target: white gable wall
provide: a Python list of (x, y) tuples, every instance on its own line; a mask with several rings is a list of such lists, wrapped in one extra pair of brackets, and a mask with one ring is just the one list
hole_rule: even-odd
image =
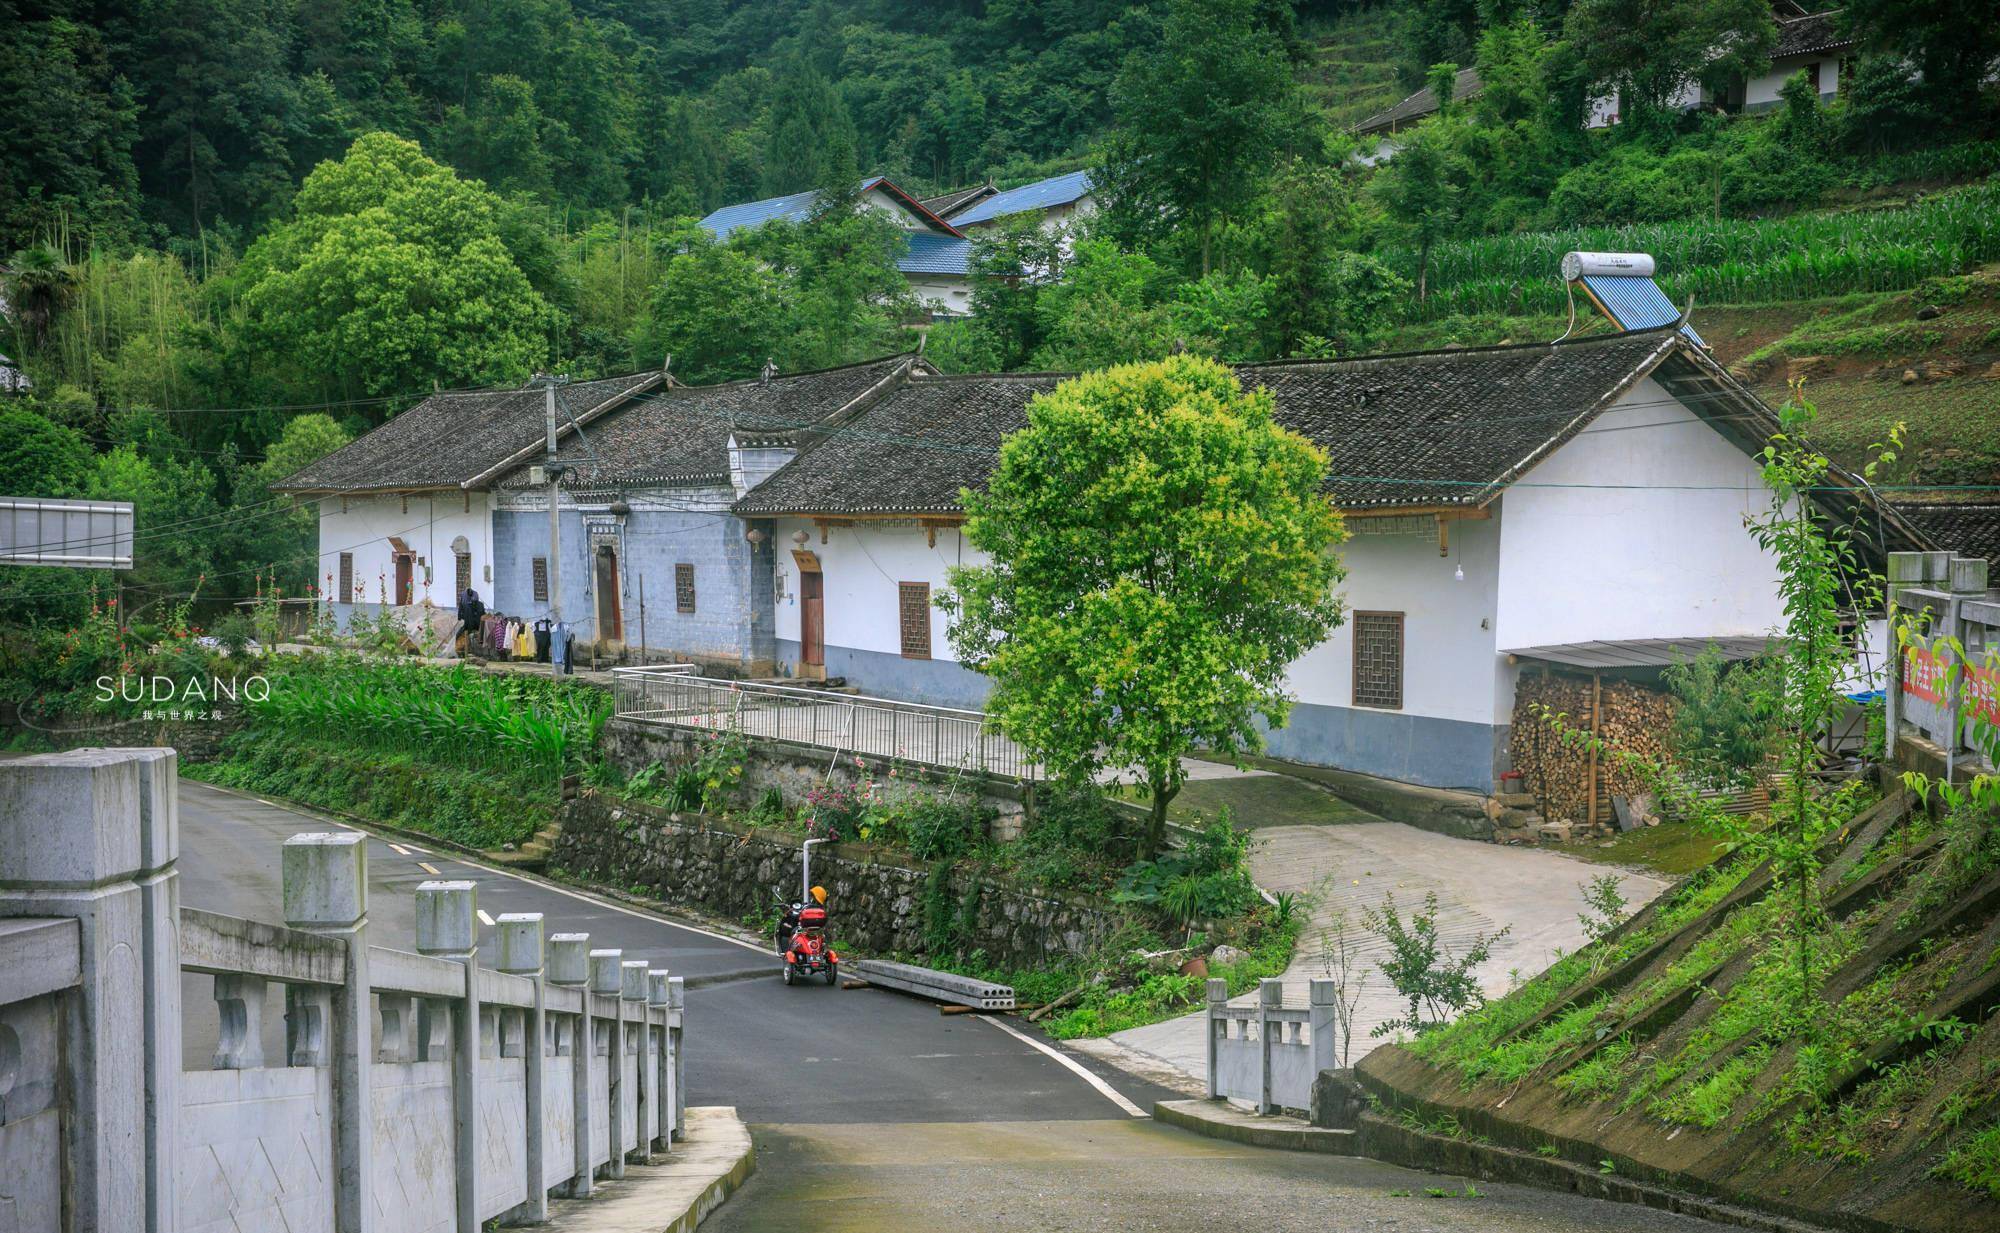
[(1758, 465), (1649, 378), (1504, 494), (1496, 632), (1501, 651), (1579, 641), (1762, 634), (1782, 618), (1774, 565), (1745, 528), (1744, 519), (1766, 508)]
[(471, 555), (473, 585), (489, 605), (493, 604), (492, 544), (486, 492), (468, 493), (452, 491), (411, 494), (406, 500), (398, 495), (330, 497), (319, 502), (319, 557), (314, 583), (339, 603), (339, 556), (343, 551), (353, 554), (354, 603), (380, 603), (384, 590), (393, 604), (396, 572), (391, 537), (400, 538), (419, 559), (412, 571), (413, 602), (431, 601), (434, 606), (456, 607), (453, 541), (462, 536)]

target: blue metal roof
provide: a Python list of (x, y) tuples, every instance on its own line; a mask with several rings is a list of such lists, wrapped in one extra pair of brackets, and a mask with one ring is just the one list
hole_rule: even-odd
[[(700, 224), (718, 240), (725, 239), (734, 231), (745, 228), (753, 229), (776, 219), (795, 222), (804, 221), (810, 214), (818, 191), (807, 191), (719, 208), (701, 220)], [(883, 177), (876, 176), (861, 180), (859, 191), (866, 192), (882, 181)]]
[(908, 250), (898, 261), (898, 268), (906, 274), (966, 276), (969, 272), (971, 244), (967, 239), (926, 231), (910, 232)]
[(1048, 179), (999, 193), (980, 202), (952, 218), (953, 226), (967, 226), (993, 220), (1008, 215), (1069, 204), (1087, 195), (1092, 187), (1089, 171), (1080, 171)]
[[(1653, 328), (1673, 323), (1680, 318), (1681, 313), (1651, 278), (1590, 275), (1582, 279), (1595, 298), (1622, 330), (1635, 330)], [(1707, 345), (1690, 325), (1682, 325), (1681, 332), (1700, 346)]]

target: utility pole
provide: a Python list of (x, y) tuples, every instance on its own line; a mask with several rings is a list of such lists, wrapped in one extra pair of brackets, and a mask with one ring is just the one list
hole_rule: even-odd
[(557, 387), (564, 382), (562, 378), (545, 374), (539, 378), (545, 392), (545, 467), (549, 522), (548, 590), (552, 625), (549, 662), (552, 678), (560, 675), (555, 646), (555, 626), (562, 623), (560, 579), (560, 537), (558, 485), (561, 470), (556, 458), (558, 429)]

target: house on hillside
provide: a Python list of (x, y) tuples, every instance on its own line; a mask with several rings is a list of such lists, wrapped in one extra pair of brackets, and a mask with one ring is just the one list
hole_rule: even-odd
[[(908, 233), (908, 247), (897, 263), (914, 293), (935, 316), (963, 315), (970, 310), (970, 243), (959, 229), (885, 177), (874, 176), (860, 182), (859, 208), (876, 212), (893, 221)], [(810, 217), (818, 192), (807, 191), (762, 200), (721, 207), (701, 220), (700, 225), (719, 241), (739, 230), (755, 228), (776, 220), (801, 222)]]
[(417, 606), (451, 609), (466, 588), (477, 589), (491, 611), (531, 622), (553, 615), (558, 598), (563, 620), (601, 655), (685, 659), (726, 674), (768, 673), (772, 659), (769, 542), (747, 537), (729, 507), (787, 461), (813, 436), (914, 371), (930, 371), (917, 356), (900, 355), (833, 369), (704, 386), (682, 386), (660, 372), (557, 385), (560, 553), (551, 570), (547, 489), (533, 473), (546, 459), (546, 391), (540, 387), (437, 394), (275, 486), (318, 508), (319, 581), (343, 627), (357, 609)]
[[(1326, 448), (1333, 461), (1326, 492), (1347, 518), (1345, 620), (1331, 638), (1291, 666), (1289, 687), (1299, 703), (1269, 748), (1283, 758), (1429, 785), (1490, 790), (1505, 763), (1518, 679), (1538, 665), (1660, 665), (1674, 648), (1718, 642), (1750, 655), (1783, 619), (1774, 566), (1743, 527), (1765, 502), (1755, 453), (1776, 421), (1771, 411), (1674, 325), (1563, 342), (1241, 366), (1241, 380), (1273, 391), (1278, 420)], [(841, 677), (864, 692), (961, 707), (980, 705), (988, 682), (953, 659), (936, 601), (952, 565), (981, 560), (962, 535), (959, 490), (985, 483), (1003, 437), (1025, 424), (1027, 402), (1062, 379), (1049, 374), (937, 377), (914, 373), (826, 434), (734, 505), (735, 513), (779, 546), (773, 590), (779, 669), (803, 677)], [(1896, 548), (1923, 541), (1889, 510), (1878, 523)]]
[[(1778, 107), (1782, 86), (1795, 74), (1804, 71), (1824, 102), (1836, 97), (1845, 58), (1852, 53), (1857, 41), (1843, 30), (1839, 8), (1807, 14), (1787, 0), (1773, 7), (1777, 38), (1767, 70), (1751, 78), (1734, 80), (1717, 93), (1693, 82), (1685, 83), (1672, 103), (1685, 112), (1708, 107), (1731, 113), (1754, 113)], [(1439, 111), (1435, 92), (1427, 85), (1384, 110), (1357, 123), (1351, 131), (1368, 145), (1357, 161), (1372, 166), (1393, 157), (1400, 145), (1395, 136)], [(1615, 90), (1592, 101), (1585, 126), (1602, 129), (1619, 123), (1619, 93)], [(1476, 97), (1485, 86), (1475, 68), (1459, 69), (1454, 82), (1453, 103)]]
[(980, 227), (1029, 214), (1038, 215), (1045, 230), (1068, 224), (1086, 217), (1097, 209), (1090, 171), (1078, 171), (1049, 178), (1008, 190), (993, 190), (953, 204), (945, 216), (953, 226), (970, 233)]

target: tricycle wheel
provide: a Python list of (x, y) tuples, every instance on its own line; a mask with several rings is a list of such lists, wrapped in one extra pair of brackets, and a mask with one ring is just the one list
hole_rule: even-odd
[(790, 963), (786, 963), (783, 968), (782, 977), (783, 983), (788, 986), (794, 985), (796, 979), (794, 966)]
[(827, 986), (836, 986), (838, 981), (837, 968), (837, 963), (829, 962), (826, 966), (824, 975)]

